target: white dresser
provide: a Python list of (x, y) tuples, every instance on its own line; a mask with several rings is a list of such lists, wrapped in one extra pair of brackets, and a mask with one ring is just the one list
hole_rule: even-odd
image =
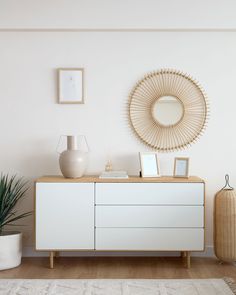
[(129, 179), (100, 179), (96, 177), (85, 177), (77, 179), (67, 179), (59, 177), (42, 177), (36, 181), (35, 208), (35, 230), (36, 250), (50, 252), (50, 264), (53, 268), (53, 257), (55, 251), (76, 251), (80, 250), (103, 251), (181, 251), (182, 256), (186, 256), (187, 266), (190, 267), (190, 251), (204, 251), (204, 181), (196, 177), (190, 177), (186, 179), (169, 177), (151, 178), (130, 177)]

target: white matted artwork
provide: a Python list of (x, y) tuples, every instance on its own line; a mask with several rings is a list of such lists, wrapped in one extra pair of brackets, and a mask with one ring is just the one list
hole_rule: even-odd
[(174, 177), (188, 177), (189, 175), (189, 158), (183, 158), (177, 157), (179, 158), (175, 158), (174, 169)]
[(141, 152), (139, 153), (140, 159), (141, 171), (142, 177), (160, 177), (160, 170), (158, 158), (156, 153), (145, 153)]
[(66, 104), (74, 103), (75, 104), (83, 104), (84, 102), (83, 79), (84, 81), (84, 69), (82, 68), (60, 68), (62, 69), (58, 69), (58, 76), (59, 98), (59, 103)]

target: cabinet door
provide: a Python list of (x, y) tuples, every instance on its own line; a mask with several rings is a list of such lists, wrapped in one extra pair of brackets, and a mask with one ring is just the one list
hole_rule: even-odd
[(36, 250), (59, 250), (94, 249), (94, 183), (36, 183), (36, 202), (35, 206), (36, 212)]

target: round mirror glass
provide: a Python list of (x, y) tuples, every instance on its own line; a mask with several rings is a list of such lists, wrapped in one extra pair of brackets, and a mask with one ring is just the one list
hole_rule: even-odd
[(160, 124), (165, 125), (163, 126), (168, 126), (177, 124), (181, 119), (183, 115), (184, 112), (183, 105), (179, 99), (173, 96), (162, 96), (153, 104), (152, 109), (152, 115), (155, 120)]

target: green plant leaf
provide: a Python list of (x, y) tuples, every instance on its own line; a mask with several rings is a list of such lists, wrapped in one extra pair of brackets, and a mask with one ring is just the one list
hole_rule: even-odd
[(23, 179), (24, 178), (19, 178), (18, 179), (16, 175), (10, 177), (7, 173), (6, 175), (1, 174), (0, 181), (0, 234), (3, 229), (4, 226), (9, 225), (14, 225), (11, 223), (20, 219), (25, 218), (31, 215), (33, 213), (31, 212), (26, 212), (19, 214), (18, 215), (14, 207), (18, 204), (19, 200), (23, 199), (28, 189), (28, 182)]

